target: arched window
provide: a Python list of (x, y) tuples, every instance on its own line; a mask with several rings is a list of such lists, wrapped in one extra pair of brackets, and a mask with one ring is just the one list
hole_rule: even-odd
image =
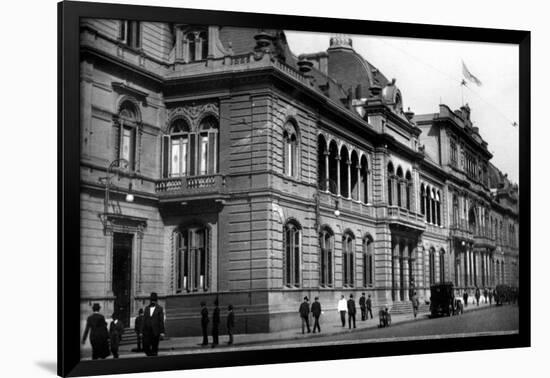
[(391, 207), (394, 203), (393, 202), (393, 185), (395, 180), (393, 163), (392, 165), (391, 161), (388, 165), (387, 172), (388, 177), (387, 182), (387, 189), (388, 203)]
[(333, 283), (333, 262), (334, 240), (333, 232), (330, 228), (326, 227), (322, 227), (319, 235), (320, 255), (321, 264), (320, 265), (320, 286), (325, 287), (332, 287)]
[(360, 175), (361, 177), (360, 170), (361, 168), (359, 164), (359, 159), (356, 151), (354, 149), (351, 153), (350, 166), (350, 181), (351, 185), (350, 189), (351, 191), (350, 195), (353, 200), (359, 201), (361, 197), (360, 180)]
[(354, 287), (354, 236), (350, 232), (346, 232), (343, 236), (342, 241), (342, 254), (343, 258), (342, 262), (343, 270), (343, 285), (349, 287)]
[(455, 194), (453, 194), (453, 222), (455, 227), (458, 226), (459, 222), (459, 209), (458, 196)]
[(191, 176), (213, 174), (218, 173), (218, 122), (214, 116), (207, 116), (200, 122), (199, 133), (191, 132), (189, 125), (185, 120), (180, 118), (173, 121), (170, 128), (169, 135), (164, 135), (164, 149), (165, 153), (164, 160), (163, 176), (168, 177)]
[(426, 189), (424, 186), (424, 184), (421, 184), (420, 187), (420, 211), (424, 217), (426, 214)]
[(201, 32), (199, 35), (199, 37), (201, 45), (201, 59), (203, 60), (207, 59), (208, 55), (208, 40), (207, 33), (205, 32)]
[(296, 129), (292, 122), (287, 122), (284, 127), (283, 135), (284, 151), (283, 162), (284, 160), (284, 174), (288, 176), (295, 177), (297, 176), (298, 168), (298, 137)]
[(436, 272), (435, 267), (435, 248), (431, 247), (429, 251), (429, 280), (430, 284), (434, 284), (436, 275), (435, 277)]
[(367, 158), (363, 155), (361, 158), (361, 163), (360, 161), (361, 169), (361, 180), (360, 187), (361, 191), (360, 200), (364, 203), (368, 203), (369, 201), (369, 171), (368, 162)]
[(436, 222), (438, 226), (441, 226), (441, 201), (440, 192), (438, 189), (436, 192), (436, 199), (435, 197), (436, 205), (436, 212), (437, 216), (436, 218)]
[(204, 227), (192, 227), (178, 230), (174, 234), (175, 258), (175, 284), (176, 292), (207, 291), (209, 286), (209, 258), (210, 254), (209, 245), (209, 236), (208, 229)]
[(188, 62), (192, 62), (196, 60), (196, 44), (195, 33), (188, 33), (186, 37), (187, 41), (187, 45), (188, 51), (187, 55), (188, 59)]
[(199, 155), (198, 162), (198, 167), (199, 175), (213, 174), (218, 172), (218, 124), (217, 119), (213, 116), (207, 116), (201, 121), (199, 129), (199, 142), (198, 151)]
[(349, 198), (350, 196), (349, 177), (350, 179), (350, 164), (351, 164), (348, 150), (346, 146), (342, 146), (340, 152), (340, 192), (341, 196), (345, 198)]
[[(137, 110), (132, 102), (128, 101), (124, 101), (121, 105), (118, 117), (117, 133), (118, 137), (117, 145), (118, 149), (117, 158), (124, 159), (128, 162), (128, 170), (135, 170), (136, 164), (136, 145), (138, 121), (138, 115)], [(118, 165), (122, 167), (122, 163)]]
[(413, 184), (412, 179), (412, 177), (410, 171), (407, 171), (405, 177), (406, 182), (405, 183), (405, 192), (406, 196), (405, 203), (406, 207), (408, 210), (412, 210), (411, 203), (412, 205), (411, 193)]
[(440, 279), (440, 282), (445, 282), (445, 253), (444, 249), (441, 249), (439, 253), (439, 267), (440, 271), (439, 275)]
[(331, 141), (329, 145), (329, 191), (333, 194), (339, 194), (339, 188), (337, 184), (338, 166), (340, 159), (337, 145), (335, 141)]
[(403, 204), (404, 206), (402, 195), (403, 197), (403, 172), (401, 167), (399, 166), (397, 169), (397, 188), (396, 192), (397, 200), (397, 206), (399, 207), (403, 207)]
[(363, 261), (363, 284), (365, 287), (372, 286), (374, 281), (374, 260), (373, 241), (372, 236), (368, 235), (363, 238), (363, 249), (362, 253)]
[(317, 173), (318, 179), (318, 186), (320, 190), (325, 191), (329, 188), (327, 187), (328, 177), (328, 165), (327, 167), (328, 159), (328, 155), (326, 141), (323, 135), (318, 135), (317, 152), (317, 165), (318, 169)]
[(431, 194), (430, 192), (431, 200), (431, 223), (433, 224), (437, 224), (437, 203), (436, 192), (435, 188), (431, 188)]
[(284, 268), (284, 285), (290, 287), (300, 287), (301, 253), (301, 227), (296, 222), (290, 221), (285, 224), (283, 232), (283, 242), (284, 258), (283, 262)]

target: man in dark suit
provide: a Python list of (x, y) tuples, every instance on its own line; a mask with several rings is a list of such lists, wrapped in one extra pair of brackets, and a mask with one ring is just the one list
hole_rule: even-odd
[(302, 320), (302, 331), (303, 335), (305, 333), (305, 329), (304, 325), (307, 326), (307, 330), (309, 334), (311, 331), (309, 324), (309, 317), (310, 309), (309, 307), (308, 296), (304, 297), (304, 301), (300, 306), (299, 310), (300, 316)]
[(201, 302), (201, 324), (203, 339), (202, 345), (204, 346), (208, 345), (208, 341), (207, 328), (209, 322), (208, 311), (207, 307), (205, 302)]
[(92, 359), (95, 360), (99, 358), (103, 359), (109, 356), (109, 335), (106, 322), (104, 316), (99, 313), (101, 308), (98, 302), (92, 305), (93, 314), (88, 317), (82, 341), (84, 345), (89, 333), (90, 335), (90, 341), (92, 348)]
[(234, 316), (233, 307), (234, 306), (230, 305), (228, 306), (227, 323), (227, 330), (229, 338), (228, 344), (230, 345), (233, 344), (233, 330), (235, 326)]
[(110, 347), (112, 355), (115, 359), (119, 358), (118, 349), (119, 351), (119, 345), (122, 338), (122, 335), (124, 331), (124, 324), (120, 321), (117, 313), (113, 313), (112, 317), (112, 321), (109, 327)]
[(356, 313), (356, 305), (354, 300), (353, 299), (353, 294), (350, 294), (350, 298), (347, 303), (348, 313), (348, 319), (349, 329), (351, 329), (352, 322), (353, 320), (353, 328), (356, 328), (356, 321), (355, 317)]
[(321, 308), (321, 304), (319, 302), (319, 298), (315, 297), (314, 303), (311, 306), (311, 310), (314, 320), (313, 334), (316, 330), (317, 328), (318, 332), (321, 332), (319, 322), (319, 318), (322, 312)]
[(366, 310), (366, 300), (365, 293), (362, 293), (362, 295), (359, 300), (359, 303), (361, 311), (361, 320), (363, 321), (365, 320)]
[(213, 348), (218, 345), (219, 341), (219, 332), (220, 314), (220, 310), (218, 306), (219, 304), (218, 299), (216, 299), (214, 303), (215, 307), (213, 313), (212, 340), (213, 338), (212, 348)]
[(373, 319), (372, 308), (372, 304), (371, 295), (369, 294), (367, 299), (366, 302), (366, 317), (368, 321), (368, 316), (370, 312), (371, 319)]
[(143, 350), (142, 346), (143, 336), (141, 332), (142, 332), (142, 328), (144, 315), (143, 309), (139, 308), (138, 315), (135, 320), (135, 325), (134, 330), (136, 334), (137, 348), (137, 352), (142, 352)]
[(165, 331), (164, 322), (164, 312), (162, 307), (157, 304), (158, 300), (158, 294), (152, 291), (150, 298), (150, 305), (145, 308), (142, 329), (144, 353), (148, 356), (154, 356), (158, 355), (158, 347), (160, 338), (164, 336)]

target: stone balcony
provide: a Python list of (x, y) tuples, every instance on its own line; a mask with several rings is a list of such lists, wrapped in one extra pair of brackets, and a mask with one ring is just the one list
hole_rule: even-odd
[(402, 226), (413, 228), (420, 230), (424, 230), (425, 226), (424, 217), (420, 214), (408, 209), (396, 206), (387, 206), (387, 219), (390, 224), (396, 224)]
[(226, 181), (224, 176), (219, 174), (211, 175), (189, 176), (166, 178), (156, 181), (155, 186), (155, 191), (159, 198), (160, 202), (165, 202), (180, 201), (184, 202), (192, 200), (211, 199), (223, 198), (226, 194)]

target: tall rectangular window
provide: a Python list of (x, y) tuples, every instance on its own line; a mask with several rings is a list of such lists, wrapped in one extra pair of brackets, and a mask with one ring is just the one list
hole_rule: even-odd
[(122, 143), (121, 148), (121, 157), (127, 160), (129, 169), (133, 169), (134, 165), (134, 129), (131, 127), (123, 127)]
[(136, 49), (141, 47), (141, 26), (139, 21), (121, 21), (119, 31), (119, 39), (121, 40), (129, 46)]
[(208, 172), (208, 153), (209, 155), (208, 146), (208, 135), (202, 135), (200, 141), (200, 165), (199, 174), (202, 175), (206, 175)]

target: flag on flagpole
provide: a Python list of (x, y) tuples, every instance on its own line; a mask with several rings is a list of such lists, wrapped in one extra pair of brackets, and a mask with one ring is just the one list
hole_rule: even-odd
[(462, 62), (463, 74), (466, 80), (467, 80), (474, 83), (478, 86), (480, 86), (482, 85), (481, 81), (470, 72), (463, 61)]

